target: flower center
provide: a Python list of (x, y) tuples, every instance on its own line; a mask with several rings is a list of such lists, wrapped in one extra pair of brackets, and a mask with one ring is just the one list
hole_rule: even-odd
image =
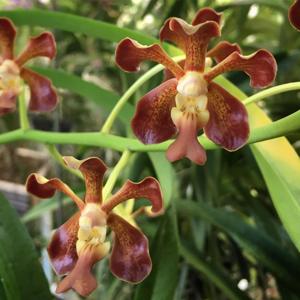
[(175, 98), (176, 106), (172, 109), (171, 113), (171, 117), (175, 125), (179, 123), (177, 122), (184, 116), (189, 116), (191, 115), (196, 117), (198, 121), (199, 127), (205, 126), (209, 119), (209, 113), (207, 109), (207, 104), (208, 100), (207, 95), (207, 82), (203, 77), (203, 73), (192, 71), (188, 71), (179, 81), (177, 87), (178, 92)]
[(14, 94), (18, 94), (20, 93), (21, 85), (20, 70), (18, 66), (14, 61), (10, 60), (5, 60), (1, 63), (0, 68), (0, 96), (3, 92), (8, 91)]
[(99, 205), (92, 203), (88, 203), (83, 210), (79, 219), (79, 228), (77, 236), (76, 248), (78, 256), (83, 251), (88, 248), (93, 248), (93, 251), (97, 251), (97, 252), (102, 258), (109, 252), (110, 246), (110, 242), (105, 242), (107, 230), (106, 220), (107, 216), (101, 209)]

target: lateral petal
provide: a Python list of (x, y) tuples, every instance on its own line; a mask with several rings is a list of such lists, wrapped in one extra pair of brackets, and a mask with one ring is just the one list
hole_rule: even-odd
[(246, 144), (249, 136), (249, 132), (248, 115), (245, 106), (238, 100), (221, 87), (213, 82), (208, 87), (208, 109), (210, 113), (210, 117), (208, 122), (204, 129), (205, 133), (210, 140), (229, 151), (234, 151)]
[(135, 72), (139, 70), (139, 65), (145, 60), (149, 60), (157, 62), (162, 64), (172, 72), (177, 79), (184, 75), (184, 72), (178, 64), (172, 60), (159, 44), (153, 44), (149, 46), (144, 46), (140, 44), (136, 41), (129, 38), (124, 38), (118, 45), (116, 49), (115, 56), (116, 63), (119, 67), (125, 71), (130, 72)]
[(138, 138), (141, 141), (145, 144), (159, 143), (168, 139), (177, 131), (171, 119), (171, 110), (175, 103), (175, 97), (177, 93), (176, 86), (177, 88), (177, 80), (173, 78), (163, 83), (146, 94), (139, 102), (134, 116), (131, 122), (131, 126), (134, 133)]
[(25, 68), (21, 68), (21, 77), (26, 81), (29, 86), (31, 94), (29, 105), (29, 111), (48, 112), (54, 110), (56, 106), (58, 101), (56, 92), (53, 87), (51, 81), (45, 77), (40, 75), (32, 70)]
[(225, 72), (238, 70), (246, 73), (250, 78), (250, 85), (254, 88), (261, 88), (265, 87), (269, 85), (274, 81), (277, 71), (277, 64), (275, 59), (271, 53), (265, 49), (261, 49), (249, 56), (244, 56), (237, 52), (234, 52), (227, 57), (205, 74), (204, 77), (208, 82), (212, 80), (217, 76)]
[(47, 57), (51, 59), (53, 59), (56, 54), (56, 45), (54, 37), (52, 33), (48, 32), (44, 32), (37, 36), (30, 39), (26, 47), (20, 55), (16, 58), (15, 62), (20, 66), (24, 64), (29, 60), (36, 57)]
[(77, 234), (79, 227), (79, 222), (80, 212), (78, 212), (75, 214), (56, 230), (47, 249), (53, 267), (56, 273), (60, 275), (66, 274), (70, 272), (74, 267), (78, 259), (76, 248)]
[(81, 211), (84, 207), (84, 203), (70, 188), (70, 187), (57, 178), (49, 179), (49, 180), (43, 176), (35, 173), (29, 175), (26, 182), (26, 188), (28, 192), (40, 198), (49, 198), (53, 196), (55, 194), (56, 190), (58, 190), (62, 192), (71, 198), (76, 204)]
[(151, 271), (152, 267), (152, 264), (149, 252), (148, 240), (144, 234), (139, 230), (131, 225), (121, 217), (113, 213), (111, 213), (108, 218), (108, 224), (115, 233), (114, 243), (110, 259), (110, 269), (115, 276), (127, 282), (136, 283), (140, 282), (146, 278)]
[(14, 53), (13, 55), (15, 36), (16, 38), (16, 30), (14, 24), (9, 19), (5, 18), (0, 18), (0, 47), (1, 51), (0, 56), (0, 63), (1, 61), (1, 57), (4, 61), (4, 59), (13, 59)]
[(132, 182), (131, 180), (127, 180), (118, 192), (111, 196), (111, 198), (105, 203), (101, 207), (104, 212), (110, 213), (114, 207), (121, 203), (125, 201), (133, 198), (137, 200), (141, 198), (144, 198), (150, 201), (152, 205), (152, 213), (158, 213), (162, 212), (163, 208), (163, 204), (162, 195), (159, 182), (155, 178), (151, 177), (146, 177), (145, 179), (137, 183)]
[(235, 44), (232, 44), (226, 41), (221, 41), (213, 48), (207, 52), (207, 57), (211, 57), (212, 58), (218, 63), (222, 61), (230, 55), (231, 53), (236, 52), (241, 53), (241, 50), (238, 44), (234, 43)]
[(71, 168), (79, 170), (83, 175), (85, 179), (86, 191), (85, 198), (85, 202), (88, 203), (92, 202), (97, 203), (102, 203), (102, 192), (103, 178), (107, 168), (103, 161), (97, 157), (92, 157), (82, 160), (78, 160), (71, 156), (65, 156), (63, 158), (67, 166)]

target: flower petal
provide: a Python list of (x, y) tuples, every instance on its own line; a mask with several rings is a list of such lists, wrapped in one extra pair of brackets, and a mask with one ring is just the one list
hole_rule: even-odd
[(16, 106), (16, 96), (15, 92), (13, 92), (9, 90), (4, 90), (0, 96), (0, 109), (7, 109), (11, 110), (12, 109), (14, 110)]
[(206, 153), (204, 149), (200, 144), (197, 138), (197, 134), (200, 128), (199, 129), (197, 118), (193, 115), (189, 115), (187, 116), (183, 116), (179, 119), (177, 123), (177, 127), (179, 132), (177, 137), (175, 141), (171, 144), (167, 150), (166, 156), (169, 161), (173, 162), (186, 157), (195, 163), (201, 165), (205, 164), (206, 160)]
[(79, 222), (80, 212), (78, 212), (75, 214), (56, 230), (47, 249), (49, 256), (51, 260), (52, 266), (57, 274), (62, 275), (70, 272), (74, 267), (76, 263), (78, 258), (76, 250), (77, 233), (79, 228)]
[(57, 100), (57, 95), (54, 89), (50, 80), (44, 77), (33, 71), (26, 68), (21, 68), (21, 77), (26, 81), (30, 88), (31, 96), (29, 104), (29, 110), (32, 111), (47, 112), (52, 111), (56, 107), (58, 99)]
[(57, 178), (49, 179), (49, 180), (41, 175), (34, 173), (30, 175), (29, 175), (26, 182), (26, 188), (28, 192), (40, 198), (49, 198), (53, 196), (55, 194), (56, 190), (58, 190), (64, 193), (72, 199), (76, 204), (81, 211), (84, 207), (84, 202), (70, 189), (68, 185), (64, 184), (61, 180)]
[(210, 83), (208, 90), (208, 109), (210, 113), (210, 117), (208, 122), (204, 129), (206, 136), (215, 143), (230, 151), (236, 150), (242, 147), (247, 142), (249, 135), (248, 115), (245, 106), (220, 86), (214, 83)]
[(288, 15), (290, 23), (293, 25), (296, 30), (300, 31), (300, 0), (295, 0), (293, 4), (291, 5), (289, 9), (289, 13)]
[(241, 53), (241, 50), (238, 44), (234, 43), (235, 44), (232, 44), (226, 41), (221, 41), (213, 48), (207, 52), (207, 57), (210, 57), (215, 59), (215, 61), (219, 63), (229, 56), (231, 53), (236, 52)]
[(111, 227), (115, 234), (115, 238), (111, 256), (110, 259), (110, 268), (113, 274), (122, 280), (133, 283), (137, 283), (145, 279), (151, 271), (152, 267), (151, 259), (149, 254), (148, 241), (146, 237), (141, 231), (131, 225), (121, 217), (111, 212), (108, 218), (108, 225)]
[(169, 25), (170, 29), (180, 36), (180, 39), (184, 40), (184, 47), (186, 54), (186, 59), (185, 70), (192, 71), (196, 71), (203, 72), (205, 67), (205, 60), (207, 48), (209, 41), (214, 37), (220, 36), (220, 30), (219, 26), (216, 22), (212, 21), (208, 21), (204, 23), (199, 24), (195, 26), (190, 25), (181, 19), (177, 18), (171, 18)]
[(267, 50), (261, 49), (251, 55), (247, 56), (242, 56), (239, 52), (234, 52), (214, 67), (203, 76), (207, 81), (211, 81), (213, 79), (217, 76), (225, 72), (229, 71), (240, 70), (245, 72), (250, 78), (250, 85), (254, 88), (260, 88), (265, 87), (269, 85), (274, 81), (277, 71), (277, 64), (275, 59), (271, 53)]
[(15, 26), (13, 24), (9, 19), (5, 18), (0, 18), (0, 45), (1, 53), (0, 57), (3, 59), (13, 59), (13, 51), (16, 32)]
[(82, 251), (79, 256), (76, 264), (72, 271), (57, 285), (56, 293), (62, 293), (72, 288), (79, 294), (84, 297), (88, 296), (92, 291), (96, 289), (97, 285), (96, 279), (92, 273), (92, 269), (95, 263), (102, 259), (107, 253), (106, 251), (102, 253), (101, 246), (93, 246), (91, 245)]
[(63, 158), (67, 166), (74, 169), (80, 170), (83, 175), (85, 179), (86, 191), (85, 198), (85, 202), (88, 203), (92, 202), (97, 203), (102, 203), (102, 192), (103, 178), (107, 168), (103, 161), (97, 157), (92, 157), (82, 160), (78, 160), (71, 156), (67, 156)]
[(176, 79), (170, 79), (152, 90), (143, 97), (138, 103), (135, 115), (132, 120), (131, 125), (134, 133), (143, 143), (147, 144), (158, 143), (167, 140), (177, 131), (171, 119), (171, 109), (175, 104), (175, 100), (177, 81)]
[(123, 202), (130, 199), (135, 198), (133, 199), (146, 198), (151, 202), (152, 206), (152, 213), (161, 213), (163, 209), (163, 203), (161, 191), (159, 182), (155, 178), (151, 177), (146, 177), (145, 179), (137, 183), (132, 182), (131, 180), (127, 180), (118, 192), (111, 196), (111, 198), (105, 203), (101, 207), (104, 212), (109, 213), (114, 207)]
[(223, 13), (217, 13), (214, 9), (207, 7), (205, 8), (203, 8), (198, 11), (192, 22), (192, 25), (197, 25), (203, 23), (204, 23), (207, 21), (213, 21), (220, 25), (222, 14)]
[(144, 46), (133, 40), (129, 38), (124, 38), (118, 45), (116, 49), (115, 58), (117, 64), (122, 70), (130, 72), (134, 72), (139, 70), (139, 66), (143, 60), (149, 60), (157, 62), (164, 65), (167, 68), (178, 78), (184, 75), (184, 72), (180, 66), (170, 58), (166, 52), (162, 49), (160, 45), (155, 44), (148, 46)]
[(31, 38), (28, 43), (26, 47), (23, 51), (17, 58), (15, 61), (19, 66), (21, 66), (29, 60), (36, 57), (47, 57), (51, 59), (53, 59), (56, 54), (56, 45), (54, 37), (52, 33), (48, 32), (44, 32), (38, 36)]
[(15, 111), (16, 107), (12, 107), (14, 108), (0, 108), (0, 116), (3, 116), (4, 115)]

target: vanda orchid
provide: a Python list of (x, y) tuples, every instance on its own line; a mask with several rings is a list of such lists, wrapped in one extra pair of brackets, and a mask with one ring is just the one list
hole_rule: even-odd
[[(205, 8), (198, 11), (191, 25), (181, 19), (172, 17), (167, 20), (160, 31), (160, 40), (172, 42), (183, 50), (186, 55), (183, 67), (170, 58), (159, 44), (144, 46), (127, 37), (119, 43), (116, 52), (116, 64), (125, 71), (132, 72), (137, 71), (144, 60), (151, 60), (163, 64), (176, 78), (170, 78), (149, 92), (139, 101), (135, 115), (132, 121), (132, 128), (136, 136), (145, 144), (159, 143), (170, 138), (178, 131), (177, 137), (167, 150), (167, 158), (171, 161), (175, 161), (185, 157), (200, 165), (206, 162), (206, 152), (198, 142), (197, 137), (199, 130), (203, 129), (208, 138), (217, 144), (230, 151), (237, 150), (246, 143), (249, 135), (249, 129), (247, 112), (243, 104), (218, 84), (214, 83), (213, 79), (224, 72), (237, 70), (244, 71), (250, 78), (250, 85), (254, 88), (263, 88), (273, 83), (277, 70), (277, 65), (273, 56), (269, 51), (262, 49), (248, 56), (243, 56), (240, 49), (237, 45), (222, 41), (213, 48), (207, 51), (210, 40), (221, 35), (220, 24), (221, 15), (210, 8)], [(205, 69), (206, 56), (212, 58), (218, 63), (208, 70)]]
[(93, 157), (82, 160), (78, 160), (73, 157), (64, 157), (64, 161), (68, 167), (78, 170), (84, 175), (86, 187), (86, 193), (83, 201), (65, 184), (57, 178), (49, 180), (39, 174), (32, 174), (28, 177), (26, 185), (28, 192), (41, 198), (49, 198), (58, 190), (69, 196), (78, 206), (79, 211), (60, 227), (55, 232), (48, 248), (48, 252), (54, 269), (58, 275), (67, 275), (57, 286), (57, 293), (64, 292), (72, 288), (83, 296), (87, 296), (96, 288), (97, 284), (95, 277), (91, 273), (94, 264), (105, 257), (110, 252), (110, 243), (107, 239), (107, 226), (114, 232), (114, 239), (110, 259), (110, 268), (113, 274), (122, 280), (133, 283), (137, 283), (141, 281), (150, 273), (152, 265), (148, 247), (148, 240), (141, 231), (116, 214), (112, 212), (117, 205), (129, 199), (147, 198), (152, 202), (152, 212), (156, 214), (162, 212), (163, 204), (159, 182), (151, 176), (138, 183), (128, 180), (118, 192), (113, 195), (106, 201), (102, 202), (102, 180), (107, 167), (99, 158)]
[(37, 36), (30, 39), (25, 49), (18, 56), (14, 57), (14, 47), (16, 35), (16, 30), (12, 22), (8, 19), (4, 18), (0, 18), (0, 103), (0, 115), (6, 114), (15, 110), (17, 97), (21, 91), (22, 85), (22, 78), (29, 86), (31, 95), (29, 105), (29, 111), (35, 111), (44, 112), (53, 110), (57, 103), (57, 95), (51, 84), (50, 80), (25, 67), (24, 64), (33, 58), (40, 57), (48, 57), (49, 59), (53, 59), (56, 53), (56, 45), (52, 33), (48, 32), (44, 32)]

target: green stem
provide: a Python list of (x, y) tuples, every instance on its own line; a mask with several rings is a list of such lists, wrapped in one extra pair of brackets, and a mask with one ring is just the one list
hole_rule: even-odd
[(24, 86), (23, 85), (22, 90), (19, 96), (19, 114), (20, 126), (23, 131), (27, 130), (30, 128), (30, 124), (28, 119), (26, 103), (25, 90)]
[(78, 171), (71, 168), (67, 167), (61, 155), (54, 144), (50, 144), (46, 147), (48, 147), (49, 152), (56, 161), (65, 169), (71, 173), (82, 179), (83, 179), (83, 175)]
[[(123, 95), (117, 103), (106, 120), (101, 130), (101, 133), (105, 133), (106, 135), (110, 131), (113, 124), (119, 113), (130, 98), (139, 88), (141, 86), (152, 77), (161, 71), (165, 68), (163, 65), (157, 65), (151, 69), (143, 75), (129, 87), (129, 88)], [(181, 56), (174, 57), (173, 60), (177, 62), (183, 59), (184, 59), (185, 56), (181, 55)]]
[(267, 89), (257, 93), (254, 95), (249, 97), (242, 102), (246, 105), (248, 105), (252, 103), (257, 102), (261, 100), (272, 96), (278, 94), (295, 90), (300, 90), (300, 82), (291, 82), (293, 83), (289, 83), (280, 85), (273, 87)]
[(191, 251), (185, 246), (182, 243), (180, 246), (180, 252), (181, 254), (189, 264), (205, 276), (214, 284), (221, 289), (228, 298), (234, 300), (250, 299), (246, 294), (241, 291), (236, 287), (234, 282), (229, 279), (227, 274), (218, 266), (212, 263), (213, 262), (208, 262), (202, 257), (198, 254), (197, 255)]
[(108, 198), (112, 191), (115, 184), (120, 173), (124, 168), (127, 164), (129, 160), (131, 154), (129, 150), (124, 150), (120, 159), (114, 168), (109, 177), (103, 189), (103, 201), (104, 201)]

